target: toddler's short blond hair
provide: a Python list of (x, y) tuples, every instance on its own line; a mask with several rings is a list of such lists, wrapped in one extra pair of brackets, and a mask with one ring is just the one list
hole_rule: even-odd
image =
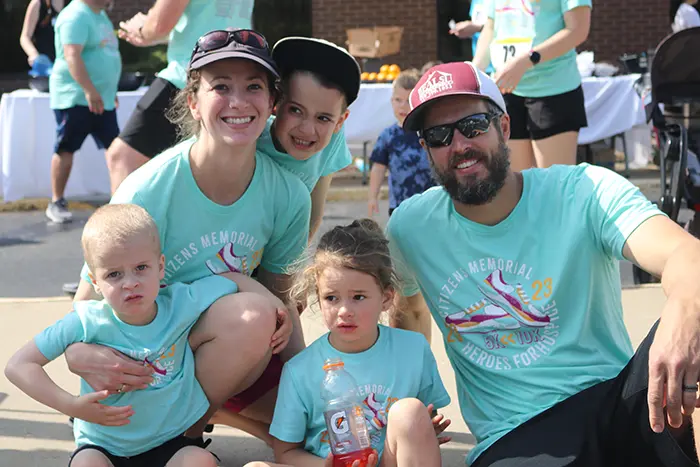
[(400, 88), (406, 90), (412, 90), (416, 85), (420, 79), (421, 76), (418, 70), (414, 68), (402, 70), (395, 79), (393, 83), (393, 89)]
[(94, 268), (98, 259), (104, 251), (117, 245), (122, 245), (132, 239), (143, 235), (148, 237), (152, 242), (154, 251), (157, 255), (161, 255), (161, 244), (158, 229), (153, 219), (145, 209), (135, 204), (107, 204), (97, 209), (89, 218), (83, 230), (81, 241), (84, 257), (90, 270), (94, 273)]

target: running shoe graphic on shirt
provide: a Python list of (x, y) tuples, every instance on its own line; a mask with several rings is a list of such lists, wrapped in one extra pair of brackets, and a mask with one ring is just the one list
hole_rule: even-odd
[(218, 274), (230, 272), (235, 272), (249, 275), (247, 260), (246, 256), (237, 256), (234, 252), (234, 243), (228, 243), (221, 248), (214, 259), (205, 261), (209, 270), (214, 274)]
[(363, 407), (365, 418), (371, 428), (378, 430), (380, 430), (386, 427), (387, 420), (386, 401), (382, 403), (376, 400), (376, 397), (374, 393), (370, 393), (363, 401), (364, 407)]
[(501, 270), (495, 270), (484, 281), (487, 287), (478, 287), (484, 298), (478, 301), (466, 309), (449, 315), (445, 319), (447, 326), (461, 334), (478, 333), (486, 333), (494, 331), (518, 329), (522, 327), (543, 327), (550, 323), (550, 318), (539, 311), (531, 304), (521, 284), (509, 285), (503, 280)]
[(542, 313), (533, 306), (524, 291), (521, 284), (514, 286), (508, 284), (503, 280), (501, 270), (496, 270), (487, 277), (484, 282), (490, 286), (496, 293), (479, 287), (480, 291), (485, 295), (487, 299), (500, 307), (524, 325), (530, 327), (543, 327), (550, 323), (550, 317)]

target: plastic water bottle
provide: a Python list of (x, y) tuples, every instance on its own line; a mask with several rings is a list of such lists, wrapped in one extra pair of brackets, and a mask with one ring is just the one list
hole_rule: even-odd
[(53, 63), (48, 56), (42, 54), (37, 56), (33, 63), (32, 68), (29, 72), (29, 75), (35, 78), (38, 77), (47, 77), (51, 74)]
[(333, 454), (333, 467), (351, 467), (354, 461), (358, 461), (361, 467), (367, 466), (369, 456), (373, 451), (370, 443), (368, 431), (362, 407), (362, 402), (357, 392), (357, 384), (355, 380), (345, 369), (341, 359), (330, 359), (325, 362), (323, 368), (326, 373), (321, 389), (321, 397), (325, 404), (324, 416), (328, 432), (329, 443)]

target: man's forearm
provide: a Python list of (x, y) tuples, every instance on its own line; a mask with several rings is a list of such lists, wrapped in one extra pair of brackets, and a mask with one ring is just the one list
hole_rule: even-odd
[(97, 91), (89, 76), (83, 59), (78, 55), (75, 56), (67, 57), (66, 61), (68, 65), (69, 71), (74, 80), (78, 83), (86, 94), (96, 94)]
[(677, 294), (681, 296), (690, 294), (700, 300), (700, 255), (700, 241), (694, 238), (688, 238), (675, 249), (667, 261), (663, 269), (661, 284), (667, 296), (670, 297)]

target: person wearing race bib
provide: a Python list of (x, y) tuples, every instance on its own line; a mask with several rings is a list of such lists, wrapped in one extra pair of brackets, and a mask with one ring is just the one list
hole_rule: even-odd
[[(700, 242), (671, 220), (625, 178), (608, 169), (587, 164), (565, 165), (516, 172), (509, 166), (510, 117), (503, 97), (494, 81), (468, 61), (435, 66), (425, 74), (411, 95), (411, 111), (403, 122), (406, 131), (418, 131), (440, 186), (406, 200), (392, 215), (387, 226), (388, 243), (402, 283), (400, 312), (391, 319), (393, 326), (430, 334), (432, 316), (444, 339), (446, 353), (454, 370), (461, 413), (477, 443), (466, 459), (472, 467), (541, 467), (698, 466), (693, 434), (700, 441), (700, 430), (691, 427), (700, 421), (697, 396), (700, 371)], [(660, 279), (667, 299), (659, 319), (635, 353), (623, 317), (619, 262), (626, 258)]]
[[(256, 150), (256, 144), (272, 112), (279, 75), (265, 38), (256, 31), (241, 29), (232, 31), (215, 30), (205, 34), (197, 41), (189, 64), (186, 87), (178, 93), (168, 117), (179, 126), (183, 141), (164, 152), (127, 178), (114, 195), (110, 203), (132, 203), (146, 208), (158, 227), (165, 257), (164, 285), (175, 281), (187, 283), (213, 275), (237, 275), (238, 279), (253, 282), (261, 295), (275, 296), (283, 310), (272, 316), (262, 312), (249, 300), (240, 300), (224, 313), (205, 313), (190, 333), (190, 342), (195, 350), (196, 375), (210, 402), (210, 410), (188, 434), (198, 438), (212, 414), (225, 403), (241, 417), (239, 427), (267, 441), (267, 425), (271, 420), (282, 363), (304, 348), (298, 312), (283, 307), (291, 282), (288, 270), (299, 258), (307, 244), (310, 213), (310, 197), (307, 189), (297, 177), (280, 167), (265, 154)], [(76, 344), (68, 348), (66, 356), (71, 371), (82, 376), (95, 390), (115, 389), (123, 383), (128, 391), (142, 379), (141, 368), (124, 364), (124, 358), (99, 347)], [(87, 267), (85, 267), (75, 301), (96, 298), (91, 292)], [(257, 283), (248, 277), (257, 269)]]
[[(477, 43), (484, 25), (487, 19), (486, 8), (486, 0), (471, 0), (469, 16), (471, 20), (461, 21), (456, 23), (454, 28), (448, 32), (462, 39), (471, 38), (472, 44), (472, 56), (476, 56)], [(486, 69), (486, 73), (491, 74), (494, 70), (490, 63)]]
[(137, 47), (148, 47), (167, 40), (167, 67), (159, 72), (148, 90), (140, 100), (119, 136), (107, 150), (106, 157), (110, 175), (111, 191), (113, 194), (119, 185), (128, 175), (146, 162), (177, 142), (177, 129), (164, 115), (179, 90), (185, 87), (187, 66), (193, 46), (204, 33), (218, 29), (235, 28), (248, 29), (252, 27), (253, 0), (157, 0), (146, 15), (138, 13), (128, 21), (120, 23), (119, 37)]
[(590, 28), (591, 0), (487, 0), (487, 19), (478, 42), (474, 62), (482, 71), (491, 63), (496, 71), (494, 78), (504, 96), (511, 122), (511, 138), (508, 144), (511, 151), (512, 168), (517, 171), (532, 167), (548, 167), (555, 164), (575, 164), (579, 130), (587, 125), (581, 78), (576, 63), (576, 47), (586, 40)]

